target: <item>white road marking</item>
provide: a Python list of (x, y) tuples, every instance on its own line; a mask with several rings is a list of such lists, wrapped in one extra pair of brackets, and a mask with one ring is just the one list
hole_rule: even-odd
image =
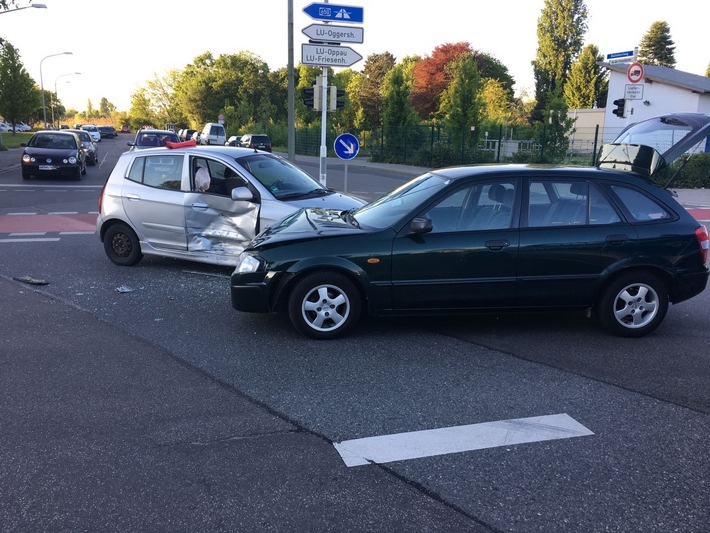
[(0, 243), (4, 243), (33, 242), (55, 242), (61, 240), (58, 238), (16, 238), (12, 239), (0, 239)]
[(72, 212), (50, 212), (46, 214), (53, 215), (68, 215), (79, 214), (78, 212), (74, 211)]
[(46, 235), (47, 232), (15, 232), (7, 234), (12, 237), (25, 237), (38, 236), (42, 236)]
[(59, 235), (65, 236), (68, 235), (94, 235), (95, 233), (94, 231), (90, 231), (82, 232), (78, 231), (74, 232), (70, 232), (64, 231), (66, 232), (59, 232)]
[(593, 435), (594, 433), (563, 412), (562, 414), (506, 420), (475, 424), (363, 438), (333, 444), (348, 468), (373, 463), (384, 463), (511, 445), (567, 438)]

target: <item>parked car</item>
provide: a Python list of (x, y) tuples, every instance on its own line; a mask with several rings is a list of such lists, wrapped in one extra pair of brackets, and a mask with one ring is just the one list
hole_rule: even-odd
[(101, 138), (113, 138), (117, 137), (118, 134), (116, 130), (113, 126), (98, 126), (98, 128)]
[(221, 265), (234, 265), (241, 250), (258, 232), (284, 217), (304, 207), (347, 210), (365, 205), (361, 200), (335, 192), (284, 159), (271, 154), (223, 146), (196, 146), (126, 152), (121, 156), (108, 178), (100, 197), (97, 231), (109, 259), (119, 265), (134, 265), (146, 254), (185, 259)]
[(76, 134), (80, 139), (86, 162), (89, 165), (95, 165), (98, 161), (98, 145), (92, 138), (88, 131), (82, 130), (76, 130), (70, 129), (62, 131), (68, 131)]
[(57, 131), (43, 130), (34, 133), (27, 143), (20, 143), (24, 147), (21, 159), (22, 179), (28, 179), (32, 176), (43, 178), (49, 176), (69, 177), (80, 181), (82, 175), (86, 173), (86, 163), (80, 140), (76, 134), (66, 131)]
[(25, 132), (31, 131), (32, 128), (24, 122), (20, 121), (15, 124), (15, 127), (16, 131)]
[(7, 132), (12, 131), (12, 129), (10, 125), (4, 122), (0, 122), (0, 132)]
[(230, 136), (225, 142), (225, 146), (241, 146), (240, 139), (241, 141), (241, 136), (239, 135), (233, 135), (235, 136)]
[(127, 145), (131, 147), (130, 151), (149, 148), (164, 147), (168, 141), (178, 143), (180, 140), (175, 132), (167, 130), (147, 129), (143, 129), (138, 131), (133, 142), (128, 142)]
[(87, 131), (95, 142), (101, 142), (101, 135), (100, 131), (96, 125), (87, 124), (83, 125), (76, 129), (81, 129)]
[(623, 130), (616, 142), (601, 149), (597, 168), (508, 165), (467, 166), (430, 171), (363, 207), (350, 211), (303, 209), (261, 232), (241, 253), (231, 280), (231, 302), (237, 310), (249, 312), (287, 311), (296, 330), (312, 338), (330, 339), (352, 330), (363, 311), (375, 316), (566, 308), (590, 312), (610, 333), (634, 338), (651, 332), (664, 320), (669, 302), (679, 303), (704, 291), (708, 280), (708, 232), (666, 191), (648, 178), (691, 148), (709, 149), (710, 115), (677, 114), (644, 121)]
[(129, 126), (127, 125), (122, 125), (121, 128), (120, 132), (123, 133), (130, 133), (131, 131)]
[(182, 129), (178, 134), (178, 138), (179, 137), (181, 141), (186, 141), (191, 140), (192, 136), (195, 132), (197, 130), (187, 128), (186, 129)]
[(223, 145), (226, 141), (226, 133), (223, 125), (218, 123), (206, 123), (200, 135), (199, 140), (200, 144), (207, 145)]
[(269, 136), (265, 134), (253, 134), (249, 133), (242, 136), (240, 142), (241, 146), (254, 149), (263, 150), (268, 152), (272, 152), (272, 144), (271, 140)]

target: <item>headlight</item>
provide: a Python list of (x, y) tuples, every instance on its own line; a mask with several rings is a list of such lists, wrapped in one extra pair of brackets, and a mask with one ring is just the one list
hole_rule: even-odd
[(235, 269), (235, 272), (242, 273), (250, 273), (258, 271), (261, 265), (261, 261), (250, 253), (248, 252), (242, 252), (239, 256)]
[(33, 158), (28, 154), (23, 154), (22, 159), (23, 162), (28, 163), (33, 161)]
[(72, 156), (68, 158), (68, 162), (71, 164), (76, 164), (77, 160), (77, 158), (73, 156)]

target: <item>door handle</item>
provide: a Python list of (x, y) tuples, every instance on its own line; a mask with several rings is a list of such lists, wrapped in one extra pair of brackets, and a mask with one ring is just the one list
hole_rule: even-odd
[(129, 193), (129, 194), (126, 195), (127, 200), (132, 201), (138, 201), (140, 200), (140, 196), (138, 195)]
[(484, 246), (494, 251), (502, 250), (504, 248), (510, 246), (510, 241), (503, 239), (499, 239), (495, 240), (491, 240), (484, 242)]
[(209, 205), (205, 203), (199, 202), (195, 202), (191, 204), (192, 207), (198, 209), (205, 209), (209, 208)]
[(611, 244), (621, 244), (629, 240), (628, 236), (625, 234), (614, 234), (606, 236), (606, 242), (607, 242)]

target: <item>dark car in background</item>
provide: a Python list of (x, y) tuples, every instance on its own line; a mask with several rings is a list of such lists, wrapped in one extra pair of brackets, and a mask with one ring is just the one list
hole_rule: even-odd
[(89, 132), (82, 130), (68, 129), (67, 131), (74, 133), (79, 137), (85, 157), (86, 163), (89, 165), (95, 165), (98, 161), (98, 146), (96, 142), (94, 142)]
[(240, 145), (243, 147), (266, 151), (271, 153), (272, 149), (272, 144), (271, 140), (269, 136), (265, 134), (255, 134), (249, 133), (242, 136), (240, 140)]
[(602, 147), (596, 168), (532, 165), (485, 165), (454, 167), (427, 172), (368, 205), (349, 211), (303, 209), (258, 234), (241, 254), (231, 278), (232, 307), (245, 312), (287, 312), (297, 331), (316, 339), (333, 339), (353, 329), (363, 311), (373, 316), (568, 309), (595, 315), (606, 330), (619, 336), (638, 337), (651, 332), (663, 321), (669, 306), (696, 296), (707, 287), (709, 234), (669, 193), (649, 178), (688, 152), (706, 152), (710, 147), (710, 115), (675, 114), (642, 121), (625, 129), (614, 143)]
[(114, 127), (112, 126), (98, 126), (98, 128), (101, 138), (113, 138), (117, 137), (118, 133)]
[(23, 179), (28, 179), (33, 176), (41, 178), (53, 176), (64, 177), (80, 180), (82, 175), (86, 173), (86, 162), (80, 139), (76, 134), (63, 130), (45, 130), (34, 133), (27, 143), (21, 143), (23, 150), (21, 165)]
[(144, 129), (138, 131), (133, 142), (128, 142), (127, 145), (131, 147), (131, 150), (136, 150), (150, 148), (162, 147), (166, 146), (166, 142), (173, 142), (178, 143), (180, 140), (175, 132), (168, 130)]

